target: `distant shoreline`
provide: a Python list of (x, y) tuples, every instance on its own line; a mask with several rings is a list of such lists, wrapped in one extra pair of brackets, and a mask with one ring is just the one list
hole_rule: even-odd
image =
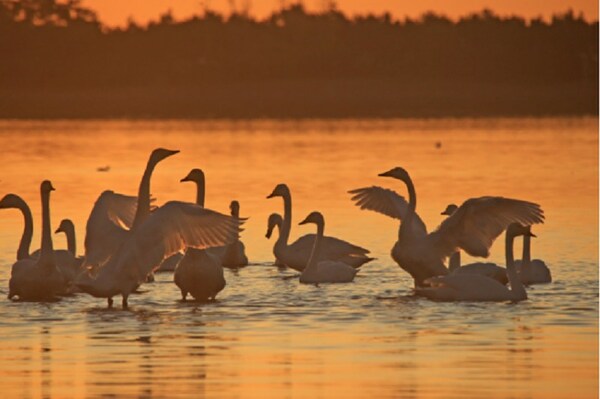
[(33, 89), (0, 89), (0, 119), (262, 119), (409, 118), (482, 117), (598, 116), (598, 87), (593, 83), (519, 86), (482, 84), (420, 82), (409, 85), (392, 80), (379, 79), (329, 80), (306, 79), (216, 83), (199, 86), (173, 87), (125, 87), (74, 89), (43, 88)]

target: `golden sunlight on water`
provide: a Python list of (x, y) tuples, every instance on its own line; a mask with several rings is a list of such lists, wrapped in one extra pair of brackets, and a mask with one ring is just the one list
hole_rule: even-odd
[[(85, 221), (98, 194), (105, 189), (134, 195), (148, 155), (157, 146), (182, 150), (179, 154), (162, 162), (154, 172), (151, 191), (159, 203), (174, 199), (194, 201), (194, 187), (179, 182), (193, 167), (203, 168), (207, 177), (206, 207), (227, 213), (230, 200), (240, 200), (242, 216), (250, 216), (242, 236), (251, 265), (238, 271), (226, 271), (227, 286), (213, 304), (182, 303), (170, 273), (159, 274), (155, 283), (143, 285), (143, 293), (130, 298), (131, 310), (106, 310), (104, 301), (81, 294), (53, 303), (13, 303), (3, 298), (0, 325), (0, 380), (6, 397), (92, 397), (106, 395), (156, 397), (205, 394), (216, 397), (595, 397), (598, 389), (598, 120), (580, 119), (285, 121), (196, 122), (182, 121), (112, 121), (0, 122), (3, 167), (0, 177), (0, 194), (18, 193), (31, 205), (35, 224), (32, 250), (39, 247), (40, 217), (39, 182), (50, 178), (56, 188), (51, 200), (53, 226), (67, 216), (75, 222), (79, 252), (83, 251)], [(546, 224), (534, 227), (533, 258), (543, 258), (553, 271), (554, 283), (529, 288), (529, 300), (521, 303), (435, 303), (411, 296), (412, 281), (389, 256), (399, 225), (392, 219), (354, 207), (346, 190), (376, 184), (407, 194), (401, 182), (376, 176), (394, 166), (403, 166), (411, 173), (417, 189), (419, 213), (431, 229), (441, 223), (444, 206), (473, 196), (498, 195), (540, 202), (546, 214)], [(314, 209), (324, 213), (327, 233), (369, 248), (377, 260), (364, 266), (353, 284), (312, 286), (299, 285), (296, 272), (272, 267), (272, 242), (264, 238), (268, 214), (283, 211), (281, 199), (265, 199), (277, 183), (286, 182), (292, 191), (294, 219), (292, 238), (314, 230), (296, 223)], [(6, 299), (8, 280), (24, 222), (17, 210), (0, 210), (0, 295)], [(501, 239), (490, 255), (493, 262), (504, 265)], [(54, 236), (55, 248), (65, 248), (64, 236)]]

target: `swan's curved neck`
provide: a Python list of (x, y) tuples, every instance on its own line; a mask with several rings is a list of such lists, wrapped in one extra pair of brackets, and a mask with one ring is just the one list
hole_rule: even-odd
[(67, 247), (69, 252), (76, 256), (76, 239), (74, 225), (70, 223), (64, 227), (64, 232), (66, 236), (67, 242)]
[(317, 232), (314, 243), (308, 263), (306, 267), (303, 272), (303, 274), (308, 273), (316, 272), (317, 268), (318, 259), (319, 259), (321, 245), (324, 234), (324, 222), (322, 222), (317, 224)]
[(43, 265), (54, 265), (54, 255), (52, 239), (51, 233), (50, 210), (50, 206), (49, 202), (50, 198), (50, 191), (45, 191), (41, 193), (42, 205), (42, 221), (41, 252), (39, 261)]
[(523, 247), (522, 262), (525, 262), (529, 264), (531, 260), (531, 237), (527, 235), (523, 237)]
[(404, 219), (401, 224), (399, 232), (399, 236), (404, 231), (409, 231), (414, 215), (416, 211), (416, 202), (417, 204), (416, 191), (414, 185), (411, 179), (407, 175), (407, 178), (403, 180), (406, 184), (409, 195), (409, 202), (408, 211)]
[(24, 220), (24, 227), (20, 242), (17, 253), (17, 260), (25, 259), (29, 257), (30, 245), (32, 240), (33, 232), (33, 220), (30, 208), (23, 200), (19, 198), (21, 200), (16, 207), (22, 212)]
[(132, 229), (136, 228), (149, 216), (150, 212), (150, 182), (151, 176), (156, 164), (152, 159), (149, 159), (138, 189), (138, 194), (137, 207), (135, 217), (132, 225)]
[(203, 179), (195, 181), (197, 190), (196, 203), (196, 204), (201, 206), (204, 207), (205, 205), (205, 180)]
[(291, 194), (287, 193), (282, 196), (284, 203), (284, 209), (283, 222), (280, 231), (280, 240), (287, 244), (289, 237), (291, 229), (292, 211), (292, 205)]
[(505, 248), (506, 266), (507, 276), (511, 287), (511, 291), (514, 295), (514, 299), (527, 299), (527, 294), (525, 288), (518, 275), (516, 269), (514, 265), (514, 259), (513, 246), (514, 238), (508, 234), (506, 234)]
[(460, 251), (455, 251), (451, 256), (449, 260), (449, 271), (451, 272), (461, 267), (461, 256)]

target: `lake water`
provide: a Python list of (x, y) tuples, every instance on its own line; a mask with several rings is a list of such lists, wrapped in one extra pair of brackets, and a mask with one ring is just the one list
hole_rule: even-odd
[[(13, 303), (6, 299), (9, 275), (24, 223), (18, 210), (0, 210), (0, 385), (3, 397), (172, 397), (181, 396), (298, 398), (302, 397), (591, 398), (598, 394), (598, 119), (388, 120), (195, 122), (191, 121), (0, 121), (0, 196), (10, 192), (19, 194), (31, 205), (35, 226), (32, 250), (39, 248), (40, 216), (39, 182), (50, 178), (56, 189), (51, 198), (52, 225), (69, 216), (76, 224), (79, 253), (83, 252), (85, 221), (98, 194), (106, 189), (134, 195), (150, 151), (158, 146), (182, 151), (158, 165), (153, 177), (152, 193), (160, 203), (174, 199), (193, 201), (196, 195), (191, 183), (178, 183), (193, 167), (203, 168), (207, 177), (206, 206), (226, 213), (232, 198), (241, 202), (241, 215), (250, 217), (241, 236), (252, 264), (238, 271), (225, 270), (227, 286), (212, 304), (182, 303), (171, 273), (159, 274), (156, 282), (142, 286), (143, 293), (130, 297), (130, 310), (106, 309), (106, 301), (81, 294), (52, 303)], [(546, 212), (546, 223), (533, 228), (532, 256), (547, 261), (555, 282), (528, 288), (529, 300), (519, 303), (436, 303), (411, 296), (412, 279), (391, 260), (389, 252), (397, 236), (398, 222), (378, 214), (357, 209), (350, 200), (346, 190), (376, 184), (407, 194), (401, 182), (376, 176), (396, 165), (407, 168), (417, 186), (418, 211), (431, 230), (442, 221), (440, 213), (449, 202), (460, 203), (471, 196), (498, 195), (538, 202)], [(299, 284), (296, 272), (273, 267), (272, 241), (265, 239), (267, 215), (283, 211), (281, 198), (266, 200), (276, 183), (288, 183), (293, 200), (292, 238), (315, 230), (313, 225), (296, 225), (313, 209), (324, 213), (327, 233), (369, 248), (377, 259), (364, 266), (353, 284), (311, 286)], [(504, 265), (502, 238), (494, 247), (490, 260)], [(54, 235), (55, 248), (67, 247), (63, 236)], [(98, 172), (96, 168), (110, 166), (109, 172)]]

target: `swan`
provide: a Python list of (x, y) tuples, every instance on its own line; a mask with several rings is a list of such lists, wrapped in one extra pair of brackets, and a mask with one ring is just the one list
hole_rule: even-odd
[[(450, 256), (448, 264), (448, 271), (452, 274), (472, 273), (483, 275), (494, 279), (505, 285), (508, 283), (508, 278), (506, 273), (506, 269), (491, 262), (477, 262), (465, 265), (461, 265), (461, 257), (460, 250), (457, 250)], [(458, 206), (454, 204), (449, 204), (445, 210), (440, 214), (442, 215), (451, 216), (458, 208)]]
[[(284, 215), (282, 222), (279, 226), (279, 237), (274, 246), (273, 252), (276, 258), (287, 266), (298, 271), (302, 271), (306, 267), (316, 236), (313, 234), (308, 234), (301, 237), (293, 243), (288, 246), (288, 241), (291, 228), (292, 211), (291, 196), (289, 188), (284, 184), (278, 184), (273, 191), (267, 198), (282, 197), (284, 204)], [(368, 250), (339, 239), (332, 237), (324, 236), (322, 240), (322, 247), (319, 256), (319, 260), (324, 260), (341, 261), (355, 268), (360, 268), (363, 264), (375, 259), (367, 256)], [(271, 238), (272, 228), (267, 233), (267, 238)]]
[(153, 211), (140, 225), (133, 229), (119, 248), (98, 271), (94, 277), (88, 273), (81, 275), (75, 283), (83, 291), (97, 298), (107, 298), (109, 308), (113, 303), (112, 296), (122, 295), (122, 305), (125, 310), (128, 306), (128, 297), (137, 287), (145, 281), (147, 275), (159, 266), (165, 258), (190, 247), (200, 249), (227, 244), (233, 241), (240, 231), (243, 221), (193, 204), (177, 201), (170, 201)]
[[(174, 272), (174, 282), (180, 288), (182, 299), (185, 301), (189, 292), (196, 300), (203, 301), (214, 299), (219, 292), (225, 287), (226, 283), (223, 270), (220, 259), (205, 249), (188, 248), (183, 257), (177, 265)], [(205, 176), (202, 170), (198, 169), (194, 169), (180, 181), (185, 182), (190, 181), (196, 183), (197, 194), (196, 199), (196, 203), (200, 208), (204, 208), (205, 194)]]
[(324, 218), (322, 214), (318, 212), (312, 212), (299, 224), (301, 225), (309, 223), (313, 223), (317, 225), (317, 233), (308, 263), (302, 272), (299, 278), (300, 283), (308, 284), (331, 283), (341, 283), (352, 282), (358, 270), (343, 262), (326, 260), (319, 262), (321, 247), (324, 236)]
[(50, 192), (55, 190), (50, 181), (46, 180), (41, 183), (40, 189), (42, 204), (42, 226), (41, 253), (38, 258), (25, 257), (20, 259), (12, 266), (9, 287), (8, 299), (12, 299), (16, 296), (21, 300), (45, 300), (52, 299), (66, 290), (66, 282), (58, 268), (56, 266), (51, 235), (50, 210), (49, 202), (50, 200)]
[[(0, 209), (16, 209), (20, 210), (24, 218), (24, 227), (17, 253), (17, 260), (32, 258), (38, 258), (41, 252), (39, 249), (30, 254), (30, 246), (33, 235), (33, 220), (30, 208), (24, 200), (19, 196), (15, 194), (7, 194), (0, 201)], [(69, 250), (53, 250), (56, 264), (68, 284), (70, 284), (80, 271), (81, 260), (76, 258)]]
[(527, 236), (531, 232), (525, 227), (514, 222), (506, 229), (506, 238), (505, 253), (507, 261), (507, 273), (511, 289), (496, 280), (479, 274), (452, 274), (430, 278), (426, 280), (430, 287), (417, 287), (415, 291), (416, 295), (423, 296), (433, 300), (444, 301), (512, 301), (517, 302), (527, 299), (527, 294), (524, 286), (517, 274), (514, 263), (513, 246), (514, 237), (521, 235)]
[[(223, 257), (221, 261), (223, 267), (230, 267), (235, 268), (244, 266), (248, 265), (248, 259), (245, 253), (245, 247), (241, 240), (237, 240), (227, 246), (226, 246)], [(239, 212), (240, 206), (238, 201), (234, 200), (235, 201), (231, 201), (230, 206), (231, 216), (235, 218), (239, 218)]]
[(434, 276), (445, 275), (449, 272), (444, 265), (444, 259), (460, 248), (473, 256), (485, 257), (489, 256), (489, 250), (494, 240), (513, 222), (518, 222), (524, 225), (543, 222), (544, 217), (542, 209), (535, 203), (500, 197), (488, 197), (472, 198), (466, 201), (433, 232), (428, 233), (425, 225), (416, 212), (416, 194), (415, 187), (407, 171), (399, 166), (378, 175), (385, 177), (391, 177), (403, 181), (407, 187), (409, 195), (408, 202), (394, 191), (375, 186), (351, 190), (352, 200), (362, 209), (372, 210), (402, 221), (399, 229), (398, 240), (393, 247), (391, 255), (398, 265), (413, 277), (415, 286), (422, 286), (426, 279)]
[[(537, 259), (531, 260), (531, 237), (535, 237), (537, 236), (531, 233), (523, 236), (523, 247), (522, 260), (516, 260), (515, 265), (520, 278), (524, 284), (528, 285), (553, 282), (550, 270), (543, 260)], [(528, 226), (529, 230), (532, 227)]]
[[(277, 213), (272, 213), (268, 218), (267, 227), (267, 231), (265, 236), (269, 240), (275, 227), (281, 230), (283, 223), (283, 219), (281, 215)], [(275, 255), (274, 265), (278, 266), (285, 267), (285, 264)], [(281, 235), (278, 240), (278, 242), (281, 238)], [(275, 254), (275, 249), (274, 252)]]
[(95, 269), (105, 264), (127, 238), (131, 231), (141, 224), (151, 213), (150, 181), (153, 171), (157, 164), (164, 159), (178, 153), (178, 150), (170, 150), (159, 148), (153, 151), (148, 159), (144, 173), (139, 186), (137, 197), (119, 194), (109, 190), (102, 192), (96, 201), (88, 218), (86, 225), (84, 264), (88, 268)]

